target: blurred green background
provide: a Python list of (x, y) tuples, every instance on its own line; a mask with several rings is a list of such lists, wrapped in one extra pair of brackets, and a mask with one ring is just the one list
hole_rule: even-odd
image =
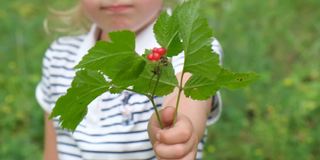
[[(320, 122), (320, 70), (320, 37), (320, 0), (315, 0), (204, 0), (203, 10), (208, 17), (217, 37), (223, 46), (224, 52), (224, 66), (238, 71), (254, 71), (260, 74), (261, 78), (258, 82), (247, 88), (234, 91), (222, 90), (224, 106), (220, 121), (209, 128), (208, 142), (205, 149), (205, 160), (235, 160), (315, 160), (320, 159), (320, 125), (316, 124)], [(73, 2), (59, 1), (53, 2), (38, 0), (12, 0), (2, 2), (0, 6), (0, 116), (0, 159), (7, 160), (34, 160), (41, 159), (43, 148), (43, 112), (36, 102), (34, 96), (35, 86), (40, 79), (42, 55), (54, 37), (46, 34), (43, 29), (43, 21), (48, 15), (47, 7), (68, 8)]]

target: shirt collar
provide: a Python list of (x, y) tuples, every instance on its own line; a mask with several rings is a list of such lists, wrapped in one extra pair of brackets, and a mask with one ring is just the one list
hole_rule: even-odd
[(97, 28), (96, 24), (93, 24), (90, 29), (90, 31), (86, 34), (84, 39), (80, 47), (78, 52), (80, 56), (78, 57), (81, 58), (88, 53), (89, 49), (93, 47), (95, 44), (97, 37), (99, 33), (99, 29)]

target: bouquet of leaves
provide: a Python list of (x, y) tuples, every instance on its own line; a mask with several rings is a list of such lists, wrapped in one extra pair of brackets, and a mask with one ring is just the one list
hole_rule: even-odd
[[(200, 5), (200, 0), (191, 0), (181, 4), (174, 9), (171, 15), (166, 12), (162, 12), (158, 18), (154, 27), (154, 31), (157, 41), (161, 48), (147, 49), (141, 57), (135, 50), (135, 33), (128, 31), (119, 31), (109, 33), (110, 41), (98, 41), (95, 46), (89, 50), (89, 53), (74, 67), (77, 71), (74, 79), (66, 94), (58, 99), (51, 115), (51, 118), (59, 116), (59, 120), (63, 128), (74, 131), (87, 113), (87, 106), (97, 97), (106, 92), (115, 93), (120, 93), (125, 90), (135, 92), (147, 96), (152, 103), (160, 126), (162, 126), (159, 114), (153, 98), (156, 96), (164, 96), (173, 92), (174, 88), (178, 88), (179, 92), (177, 97), (175, 117), (176, 117), (179, 105), (180, 96), (183, 92), (188, 97), (195, 100), (205, 100), (216, 94), (217, 91), (222, 88), (236, 88), (246, 86), (257, 79), (256, 73), (236, 73), (223, 68), (219, 64), (219, 56), (213, 52), (212, 48), (213, 34), (212, 30), (209, 26), (207, 20), (199, 13)], [(184, 64), (181, 76), (178, 81), (170, 60), (184, 51)], [(190, 73), (192, 75), (183, 86), (182, 80), (186, 73)]]

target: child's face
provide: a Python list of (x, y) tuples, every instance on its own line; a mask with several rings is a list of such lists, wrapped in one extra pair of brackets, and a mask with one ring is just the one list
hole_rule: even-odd
[(163, 5), (163, 0), (81, 0), (81, 4), (85, 14), (105, 32), (108, 32), (116, 30), (127, 29), (136, 32), (140, 30), (145, 26), (155, 19), (158, 15)]

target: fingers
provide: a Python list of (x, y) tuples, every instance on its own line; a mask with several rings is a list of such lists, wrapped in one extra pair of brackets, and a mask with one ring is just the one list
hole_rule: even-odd
[[(154, 112), (150, 119), (148, 125), (148, 134), (150, 139), (152, 143), (154, 142), (156, 138), (155, 135), (157, 132), (158, 134), (161, 129), (161, 128), (156, 116), (156, 112), (155, 114)], [(175, 109), (174, 107), (167, 107), (163, 109), (161, 109), (159, 114), (161, 115), (161, 120), (165, 128), (171, 125), (173, 120)]]
[(172, 125), (174, 117), (175, 108), (171, 106), (169, 106), (165, 108), (160, 111), (161, 119), (163, 123), (164, 127), (170, 127)]
[(198, 140), (197, 134), (194, 133), (193, 125), (189, 118), (182, 114), (178, 115), (176, 122), (172, 127), (174, 117), (175, 107), (167, 107), (160, 111), (160, 113), (162, 122), (165, 128), (161, 130), (155, 116), (150, 123), (153, 129), (152, 132), (156, 139), (153, 144), (153, 147), (158, 159), (165, 160), (171, 160), (175, 159), (184, 160), (189, 160), (193, 159), (196, 155)]
[[(185, 143), (180, 144), (176, 144), (170, 145), (157, 142), (154, 145), (154, 150), (158, 156), (161, 160), (164, 159), (186, 159), (190, 160), (194, 157), (196, 153), (195, 154), (196, 149), (195, 149), (197, 145), (196, 146), (195, 139), (196, 139), (195, 135), (193, 135), (190, 140)], [(191, 158), (187, 159), (189, 158), (187, 157), (193, 157)]]
[(192, 152), (191, 152), (186, 156), (181, 159), (184, 160), (196, 160), (197, 152), (197, 146), (196, 149), (192, 150)]
[(183, 116), (179, 116), (177, 119), (176, 123), (173, 127), (162, 130), (158, 130), (157, 135), (157, 140), (162, 143), (167, 144), (171, 144), (184, 143), (188, 141), (191, 138), (193, 129), (192, 123), (187, 117)]
[[(171, 126), (172, 122), (173, 122), (175, 109), (174, 107), (169, 107), (171, 106), (167, 107), (159, 111), (159, 113), (161, 117), (160, 117), (162, 122), (164, 126), (164, 127), (168, 127)], [(157, 120), (156, 113), (153, 113), (152, 117), (150, 119), (149, 124), (154, 127), (159, 128), (160, 128), (160, 126)]]

